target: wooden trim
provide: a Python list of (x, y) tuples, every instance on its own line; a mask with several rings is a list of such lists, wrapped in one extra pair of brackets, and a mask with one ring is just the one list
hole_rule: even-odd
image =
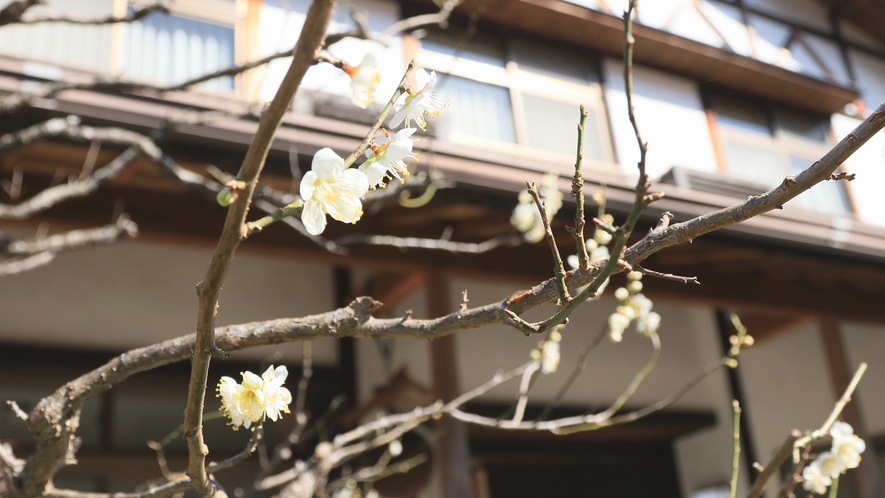
[[(849, 384), (853, 375), (854, 369), (850, 367), (850, 363), (845, 347), (838, 320), (834, 317), (824, 317), (819, 320), (819, 327), (833, 387), (833, 393), (834, 399), (838, 400)], [(853, 484), (859, 498), (872, 498), (882, 496), (882, 481), (875, 451), (866, 451), (863, 456), (860, 466), (849, 474)], [(866, 441), (870, 441), (869, 433), (859, 405), (859, 396), (856, 392), (852, 397), (852, 401), (845, 406), (841, 418), (850, 424), (856, 434)]]
[(724, 153), (724, 150), (716, 113), (713, 109), (706, 108), (705, 113), (709, 128), (714, 152), (717, 164), (717, 171), (722, 174), (726, 174), (728, 169)]
[[(450, 417), (443, 417), (437, 421), (438, 441), (438, 451), (441, 467), (444, 496), (454, 498), (471, 498), (472, 493), (469, 443), (465, 424)], [(461, 394), (459, 382), (456, 340), (458, 334), (451, 334), (431, 342), (431, 368), (434, 394), (445, 401), (449, 401)], [(451, 312), (449, 294), (448, 275), (439, 271), (433, 271), (428, 274), (427, 285), (427, 312), (433, 317), (442, 316)]]
[[(635, 62), (703, 81), (716, 80), (719, 84), (808, 110), (831, 113), (839, 110), (858, 96), (856, 91), (823, 81), (746, 56), (728, 52), (712, 46), (644, 25), (634, 25), (634, 34), (636, 41), (634, 56)], [(518, 29), (532, 35), (538, 35), (592, 50), (601, 54), (620, 57), (623, 49), (622, 21), (617, 17), (569, 3), (543, 0), (465, 0), (456, 10), (466, 14), (484, 8), (483, 20), (506, 27), (510, 30)]]

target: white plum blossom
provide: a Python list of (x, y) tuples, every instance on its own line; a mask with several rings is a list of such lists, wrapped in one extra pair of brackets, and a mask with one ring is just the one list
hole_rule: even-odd
[(815, 462), (819, 467), (822, 474), (831, 478), (836, 478), (843, 472), (846, 470), (844, 463), (837, 454), (830, 452), (823, 452), (817, 458)]
[(380, 82), (381, 74), (377, 71), (378, 61), (377, 56), (372, 52), (367, 52), (359, 65), (355, 67), (348, 64), (344, 63), (343, 69), (351, 78), (351, 99), (354, 104), (361, 108), (365, 108), (369, 105), (374, 102), (374, 88)]
[(353, 223), (359, 220), (363, 212), (360, 198), (365, 195), (369, 188), (369, 183), (365, 173), (354, 169), (346, 169), (343, 160), (329, 148), (323, 148), (314, 155), (311, 168), (303, 177), (300, 186), (300, 193), (304, 201), (302, 220), (308, 232), (314, 235), (322, 233), (326, 224), (326, 214), (339, 221)]
[[(545, 228), (538, 208), (528, 191), (521, 191), (518, 198), (519, 202), (514, 209), (511, 218), (511, 224), (523, 234), (523, 238), (528, 242), (533, 243), (539, 242), (545, 238)], [(544, 176), (538, 189), (539, 196), (545, 202), (548, 221), (561, 209), (563, 196), (557, 187), (558, 173), (549, 173)]]
[(622, 339), (624, 330), (629, 326), (631, 319), (627, 316), (621, 313), (616, 312), (609, 316), (608, 323), (609, 328), (608, 335), (613, 342), (620, 342)]
[(235, 430), (241, 425), (248, 429), (252, 424), (261, 420), (264, 416), (265, 404), (265, 397), (262, 387), (262, 379), (253, 373), (247, 371), (242, 373), (243, 379), (242, 385), (238, 383), (231, 377), (222, 377), (217, 387), (218, 395), (221, 399), (223, 412), (231, 419), (231, 424)]
[(235, 430), (241, 426), (248, 429), (254, 423), (260, 422), (266, 417), (274, 421), (281, 417), (281, 413), (289, 413), (288, 406), (292, 399), (290, 391), (282, 386), (288, 374), (286, 367), (282, 366), (275, 368), (271, 365), (261, 377), (249, 371), (241, 373), (243, 380), (242, 385), (232, 378), (226, 376), (221, 378), (217, 387), (218, 396), (222, 402), (222, 410), (227, 417), (231, 419), (231, 424)]
[(287, 388), (282, 387), (288, 375), (287, 367), (281, 365), (275, 369), (271, 365), (262, 375), (263, 384), (262, 389), (265, 405), (265, 415), (272, 420), (275, 421), (282, 416), (282, 413), (289, 413), (288, 405), (293, 400), (290, 392)]
[(832, 453), (837, 456), (844, 466), (844, 469), (849, 469), (856, 468), (859, 464), (861, 460), (860, 454), (863, 453), (866, 447), (865, 442), (853, 433), (853, 429), (850, 424), (836, 421), (829, 432), (833, 439)]
[(541, 368), (543, 374), (548, 374), (556, 372), (561, 359), (560, 348), (561, 335), (558, 331), (554, 331), (550, 333), (548, 340), (544, 342), (540, 352)]
[(392, 138), (388, 138), (380, 144), (373, 144), (365, 162), (358, 168), (367, 176), (370, 187), (375, 187), (382, 183), (385, 176), (389, 175), (403, 182), (410, 174), (404, 160), (408, 157), (417, 159), (417, 155), (412, 152), (414, 142), (411, 137), (416, 130), (415, 128), (406, 128), (397, 132)]
[(803, 488), (807, 491), (812, 491), (818, 494), (825, 494), (828, 486), (832, 484), (832, 478), (829, 476), (824, 474), (818, 461), (816, 460), (804, 468), (802, 475), (804, 479)]
[(426, 131), (426, 122), (423, 114), (429, 115), (432, 119), (438, 116), (442, 109), (449, 105), (448, 96), (436, 93), (435, 87), (437, 80), (435, 70), (429, 73), (423, 69), (418, 69), (415, 73), (415, 77), (417, 90), (406, 87), (406, 91), (395, 103), (396, 112), (390, 122), (391, 127), (395, 127), (404, 122), (407, 127), (413, 120), (421, 129)]

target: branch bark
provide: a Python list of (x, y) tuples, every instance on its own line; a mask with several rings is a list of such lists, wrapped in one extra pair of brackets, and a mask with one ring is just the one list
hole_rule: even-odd
[(215, 490), (210, 485), (205, 466), (205, 460), (208, 450), (203, 440), (202, 417), (210, 359), (217, 350), (214, 326), (221, 287), (228, 272), (233, 255), (241, 240), (246, 234), (244, 225), (249, 206), (275, 133), (291, 106), (299, 86), (308, 68), (315, 63), (317, 49), (321, 46), (335, 6), (336, 0), (315, 0), (308, 11), (303, 28), (295, 47), (293, 60), (274, 98), (264, 114), (236, 179), (245, 183), (238, 197), (229, 208), (222, 233), (203, 281), (198, 285), (199, 307), (191, 375), (188, 388), (188, 398), (184, 416), (185, 428), (185, 438), (188, 444), (189, 460), (187, 474), (191, 479), (195, 490), (202, 496), (212, 496)]

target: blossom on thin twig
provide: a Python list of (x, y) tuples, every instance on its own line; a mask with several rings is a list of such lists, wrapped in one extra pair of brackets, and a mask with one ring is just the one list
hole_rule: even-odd
[(404, 161), (408, 157), (417, 159), (417, 155), (412, 152), (414, 142), (411, 137), (416, 130), (415, 128), (406, 128), (397, 132), (394, 136), (383, 141), (379, 144), (373, 142), (367, 160), (358, 168), (367, 176), (370, 187), (375, 187), (382, 184), (386, 175), (390, 175), (404, 183), (406, 177), (411, 176)]
[(803, 469), (802, 475), (804, 479), (803, 488), (807, 491), (812, 491), (818, 494), (822, 494), (826, 493), (827, 487), (832, 484), (832, 478), (829, 476), (824, 474), (818, 461), (814, 461)]
[(217, 388), (218, 395), (222, 402), (222, 409), (226, 416), (231, 419), (231, 424), (235, 430), (240, 426), (249, 427), (264, 417), (265, 397), (262, 387), (262, 379), (253, 373), (247, 371), (242, 373), (243, 379), (242, 384), (237, 383), (233, 378), (225, 376), (221, 378)]
[[(545, 228), (539, 211), (529, 191), (525, 190), (518, 195), (519, 204), (514, 208), (511, 218), (511, 224), (522, 233), (525, 240), (531, 243), (539, 242), (545, 238)], [(550, 221), (562, 206), (563, 195), (557, 187), (558, 173), (548, 173), (542, 179), (540, 188), (538, 190), (540, 196), (545, 202), (547, 217)]]
[(832, 451), (842, 462), (845, 469), (857, 468), (861, 460), (860, 454), (863, 453), (866, 447), (865, 442), (853, 433), (853, 428), (848, 423), (836, 421), (833, 425), (830, 431), (833, 440)]
[(338, 221), (354, 223), (359, 220), (363, 212), (360, 198), (365, 195), (369, 188), (369, 183), (365, 173), (354, 169), (346, 169), (343, 160), (329, 148), (323, 148), (315, 154), (312, 163), (311, 170), (303, 176), (300, 186), (300, 193), (304, 201), (302, 220), (308, 232), (314, 235), (322, 233), (326, 224), (326, 213)]
[(361, 108), (365, 108), (369, 105), (374, 102), (374, 88), (380, 82), (381, 76), (377, 69), (378, 63), (377, 56), (372, 52), (367, 52), (363, 58), (360, 64), (355, 67), (343, 62), (343, 69), (351, 78), (351, 99), (354, 104)]
[(283, 386), (288, 374), (287, 368), (283, 366), (275, 368), (271, 365), (260, 377), (250, 371), (246, 371), (241, 374), (243, 378), (242, 385), (232, 378), (226, 376), (221, 378), (217, 387), (218, 396), (222, 402), (222, 410), (227, 417), (231, 419), (231, 424), (235, 430), (241, 426), (248, 429), (253, 423), (257, 423), (267, 418), (275, 421), (280, 418), (282, 413), (289, 413), (288, 405), (292, 400), (291, 394), (288, 389)]
[(264, 395), (265, 405), (264, 410), (267, 417), (274, 421), (281, 417), (283, 413), (289, 413), (288, 405), (292, 402), (292, 397), (290, 392), (287, 388), (282, 387), (288, 375), (287, 367), (283, 366), (276, 367), (276, 369), (271, 365), (262, 375), (262, 391)]
[(449, 105), (448, 96), (436, 93), (435, 87), (437, 80), (435, 70), (429, 73), (423, 69), (419, 69), (414, 73), (418, 90), (407, 87), (405, 92), (395, 103), (396, 112), (390, 123), (391, 127), (395, 127), (404, 122), (407, 127), (413, 120), (421, 129), (426, 131), (426, 122), (424, 118), (424, 113), (433, 118), (437, 117), (442, 109)]

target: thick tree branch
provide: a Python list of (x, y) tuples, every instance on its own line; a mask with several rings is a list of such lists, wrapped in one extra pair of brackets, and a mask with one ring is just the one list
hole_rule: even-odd
[(259, 123), (258, 129), (236, 178), (245, 184), (237, 198), (229, 208), (222, 232), (203, 281), (198, 285), (199, 307), (191, 375), (188, 387), (188, 399), (184, 414), (185, 436), (189, 451), (189, 461), (187, 475), (191, 478), (195, 490), (202, 496), (210, 496), (214, 494), (205, 469), (205, 458), (208, 451), (203, 440), (202, 417), (210, 359), (217, 349), (214, 326), (221, 287), (228, 272), (233, 255), (241, 240), (246, 234), (244, 225), (249, 206), (272, 141), (285, 113), (289, 110), (299, 86), (307, 70), (316, 61), (316, 53), (324, 38), (335, 6), (335, 0), (314, 0), (308, 12), (294, 52), (292, 62), (278, 90)]

